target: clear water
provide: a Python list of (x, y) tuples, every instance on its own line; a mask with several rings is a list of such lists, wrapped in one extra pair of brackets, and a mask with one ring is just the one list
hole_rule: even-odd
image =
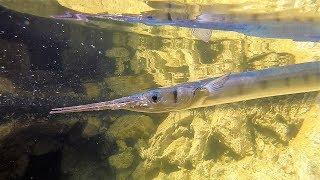
[[(98, 11), (109, 3), (103, 2), (74, 6), (78, 2), (49, 0), (45, 1), (0, 0), (0, 160), (0, 179), (145, 179), (229, 178), (236, 177), (257, 179), (267, 177), (309, 178), (320, 177), (319, 156), (319, 109), (316, 104), (317, 92), (275, 97), (172, 113), (153, 114), (124, 111), (108, 111), (54, 115), (47, 115), (51, 108), (76, 105), (109, 100), (125, 96), (154, 87), (165, 86), (221, 75), (230, 72), (239, 72), (313, 61), (320, 57), (320, 44), (316, 42), (298, 42), (288, 39), (270, 39), (246, 36), (237, 32), (215, 31), (208, 44), (192, 36), (191, 29), (171, 26), (151, 26), (112, 21), (95, 21), (89, 22), (57, 20), (49, 17), (73, 10)], [(168, 11), (173, 19), (188, 18), (197, 14), (196, 9), (205, 6), (206, 2), (196, 5), (192, 2), (186, 3), (171, 4), (169, 10), (167, 2), (156, 1), (148, 5), (159, 10), (152, 12), (158, 17), (163, 18), (162, 11)], [(221, 12), (233, 6), (207, 2)], [(126, 10), (137, 12), (124, 4), (111, 10), (122, 12)], [(272, 6), (262, 6), (259, 9), (270, 10)]]

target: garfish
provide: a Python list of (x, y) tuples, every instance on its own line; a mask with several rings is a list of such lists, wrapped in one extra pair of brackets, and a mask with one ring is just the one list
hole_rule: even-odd
[(210, 78), (192, 82), (179, 84), (171, 87), (164, 87), (153, 89), (129, 96), (109, 101), (90, 104), (52, 109), (50, 114), (89, 111), (108, 110), (106, 109), (115, 110), (122, 109), (140, 112), (159, 113), (211, 106), (248, 100), (274, 96), (316, 91), (320, 91), (320, 61), (311, 62), (285, 66), (281, 67), (274, 67), (266, 69), (254, 71), (248, 71), (240, 73), (229, 73), (219, 77), (214, 78)]
[(108, 20), (118, 21), (130, 23), (142, 23), (151, 26), (160, 26), (167, 25), (171, 26), (184, 27), (192, 29), (192, 34), (197, 38), (206, 42), (210, 40), (213, 30), (233, 31), (256, 37), (291, 39), (297, 41), (305, 41), (320, 42), (320, 18), (309, 13), (301, 13), (294, 9), (281, 12), (263, 13), (229, 12), (228, 9), (239, 8), (238, 6), (227, 5), (219, 4), (221, 5), (203, 6), (199, 6), (201, 12), (193, 12), (189, 9), (198, 9), (190, 5), (188, 6), (183, 6), (178, 4), (168, 3), (168, 5), (161, 9), (142, 13), (138, 15), (120, 14), (88, 14), (67, 12), (63, 15), (51, 16), (57, 19), (85, 21), (87, 23)]

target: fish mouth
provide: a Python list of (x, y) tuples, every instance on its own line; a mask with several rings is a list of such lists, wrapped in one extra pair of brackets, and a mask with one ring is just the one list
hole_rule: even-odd
[(126, 109), (130, 109), (139, 106), (143, 105), (142, 101), (138, 98), (128, 97), (123, 97), (125, 98), (121, 98), (110, 101), (95, 103), (83, 105), (66, 107), (59, 108), (55, 108), (50, 111), (49, 114), (59, 114), (63, 113), (82, 112), (92, 111), (107, 110), (113, 110)]

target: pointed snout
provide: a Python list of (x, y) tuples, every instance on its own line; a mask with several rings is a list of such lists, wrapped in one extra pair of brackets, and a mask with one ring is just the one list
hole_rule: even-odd
[(138, 106), (141, 106), (142, 103), (140, 98), (134, 97), (135, 96), (131, 96), (129, 97), (125, 97), (117, 99), (110, 101), (95, 103), (83, 105), (66, 107), (52, 109), (49, 114), (69, 113), (74, 112), (97, 111), (102, 110), (108, 110), (108, 109), (112, 110), (127, 109), (131, 109)]

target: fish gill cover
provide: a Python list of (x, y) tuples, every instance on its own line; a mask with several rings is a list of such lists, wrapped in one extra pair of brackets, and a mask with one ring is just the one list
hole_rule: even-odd
[[(12, 41), (14, 35), (10, 38), (1, 38), (0, 53), (4, 58), (0, 59), (1, 72), (10, 74), (0, 75), (1, 107), (20, 108), (30, 107), (28, 116), (16, 117), (6, 108), (7, 112), (1, 111), (3, 122), (0, 126), (0, 141), (2, 153), (6, 162), (17, 162), (1, 168), (1, 176), (31, 177), (33, 166), (44, 154), (54, 159), (58, 159), (57, 163), (63, 177), (72, 179), (83, 178), (151, 179), (174, 179), (201, 178), (205, 179), (226, 178), (254, 179), (269, 178), (311, 179), (320, 177), (320, 119), (319, 115), (320, 107), (315, 102), (318, 92), (260, 99), (200, 109), (156, 115), (137, 113), (118, 112), (113, 113), (107, 112), (49, 117), (39, 110), (65, 105), (72, 105), (124, 96), (157, 86), (167, 86), (208, 77), (217, 76), (230, 72), (240, 72), (319, 60), (320, 54), (320, 44), (316, 42), (298, 42), (288, 39), (271, 39), (247, 36), (237, 32), (215, 31), (208, 44), (191, 36), (191, 29), (167, 26), (153, 27), (140, 24), (131, 25), (107, 24), (86, 27), (86, 24), (69, 23), (54, 20), (49, 29), (33, 25), (44, 19), (31, 16), (27, 19), (35, 30), (40, 28), (47, 33), (51, 31), (58, 35), (54, 36), (41, 34), (41, 38), (52, 37), (50, 45), (61, 50), (55, 53), (58, 64), (50, 63), (56, 69), (44, 66), (39, 59), (43, 58), (50, 62), (50, 56), (40, 51), (46, 43), (38, 46), (25, 40)], [(144, 4), (145, 1), (129, 0), (125, 3), (104, 0), (85, 2), (66, 0), (58, 0), (60, 4), (72, 10), (84, 13), (120, 13), (137, 14), (163, 6), (160, 1)], [(269, 12), (294, 8), (301, 12), (319, 13), (319, 4), (309, 1), (271, 1), (273, 2), (244, 4), (243, 10), (255, 12)], [(214, 5), (229, 4), (246, 3), (246, 1), (229, 1), (175, 1), (179, 5)], [(35, 118), (32, 114), (33, 110), (38, 112)], [(15, 9), (19, 11), (18, 5), (14, 4)], [(4, 171), (11, 167), (12, 171)], [(12, 149), (22, 149), (17, 152)]]

